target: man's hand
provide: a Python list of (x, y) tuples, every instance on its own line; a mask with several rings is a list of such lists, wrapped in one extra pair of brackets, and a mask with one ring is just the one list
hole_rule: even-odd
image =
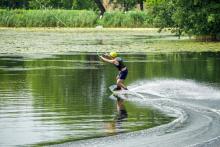
[(108, 57), (108, 54), (106, 53), (100, 56), (107, 57)]
[(101, 56), (107, 59), (112, 60), (112, 59), (108, 53), (106, 53)]
[(99, 55), (100, 60), (103, 61), (104, 61), (103, 58), (104, 58), (103, 55)]

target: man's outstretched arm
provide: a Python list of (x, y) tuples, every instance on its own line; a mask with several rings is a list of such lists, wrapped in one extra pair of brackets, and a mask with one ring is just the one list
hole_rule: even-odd
[(101, 59), (106, 62), (110, 63), (115, 64), (115, 60), (111, 60), (106, 58), (102, 56), (100, 56)]

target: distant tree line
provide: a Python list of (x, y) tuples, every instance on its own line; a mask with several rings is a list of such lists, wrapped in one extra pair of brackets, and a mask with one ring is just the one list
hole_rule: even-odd
[(44, 8), (65, 9), (91, 9), (97, 6), (94, 6), (95, 2), (94, 0), (1, 0), (0, 2), (0, 6), (1, 8), (18, 9), (22, 9), (20, 8), (27, 9), (40, 9)]
[(128, 10), (133, 8), (134, 6), (138, 4), (140, 5), (140, 9), (143, 10), (144, 8), (144, 1), (146, 0), (1, 0), (0, 3), (0, 7), (3, 8), (16, 9), (20, 8), (29, 9), (39, 9), (43, 7), (45, 7), (57, 9), (57, 8), (62, 9), (97, 9), (101, 10), (103, 6), (103, 3), (107, 3), (111, 4), (112, 3), (119, 4), (124, 7), (124, 9), (128, 11)]
[(94, 10), (98, 10), (100, 11), (100, 15), (102, 15), (105, 13), (106, 9), (103, 4), (104, 3), (109, 3), (109, 4), (113, 3), (117, 5), (117, 4), (123, 7), (124, 11), (128, 11), (135, 7), (137, 5), (139, 5), (140, 10), (144, 11), (144, 1), (147, 1), (145, 0), (1, 0), (0, 2), (0, 6), (1, 8), (18, 9), (40, 9), (44, 8), (63, 9), (71, 9), (80, 10), (85, 9)]

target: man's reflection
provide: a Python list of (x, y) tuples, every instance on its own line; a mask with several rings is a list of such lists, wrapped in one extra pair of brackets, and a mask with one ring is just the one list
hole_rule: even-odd
[(124, 100), (118, 97), (114, 97), (117, 98), (116, 107), (117, 105), (117, 114), (113, 121), (109, 123), (108, 122), (106, 126), (107, 132), (107, 133), (111, 134), (115, 134), (121, 132), (123, 129), (122, 123), (125, 121), (127, 120), (125, 119), (129, 116), (128, 115), (124, 102)]
[(124, 104), (124, 100), (118, 97), (117, 98), (117, 110), (118, 112), (117, 121), (121, 121), (126, 118), (128, 117), (127, 111)]

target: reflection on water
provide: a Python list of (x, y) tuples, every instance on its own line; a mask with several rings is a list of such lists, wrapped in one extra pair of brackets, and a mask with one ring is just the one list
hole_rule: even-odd
[[(117, 114), (115, 116), (114, 120), (111, 122), (106, 123), (106, 125), (107, 133), (112, 134), (114, 134), (118, 133), (123, 132), (123, 126), (122, 124), (126, 122), (127, 122), (128, 114), (128, 113), (125, 106), (124, 102), (125, 101), (119, 98), (117, 98), (117, 104), (116, 102), (117, 108)], [(119, 131), (120, 130), (122, 131)]]
[[(55, 143), (73, 140), (110, 135), (120, 133), (144, 129), (170, 122), (172, 119), (160, 113), (145, 106), (140, 106), (128, 101), (122, 103), (109, 99), (110, 93), (107, 88), (114, 83), (117, 72), (113, 66), (100, 62), (95, 54), (74, 54), (72, 55), (62, 55), (41, 59), (30, 59), (19, 57), (8, 57), (4, 56), (0, 57), (0, 146)], [(129, 70), (129, 74), (126, 85), (133, 82), (144, 79), (161, 78), (191, 79), (201, 81), (208, 82), (213, 84), (220, 83), (219, 72), (220, 55), (217, 53), (205, 53), (201, 54), (193, 53), (184, 54), (138, 55), (123, 55), (127, 63)], [(117, 111), (117, 106), (123, 108), (127, 111), (128, 117), (125, 117), (125, 111)]]
[(128, 117), (128, 113), (125, 106), (124, 101), (123, 99), (118, 98), (117, 101), (117, 109), (118, 113), (117, 120), (120, 121)]

